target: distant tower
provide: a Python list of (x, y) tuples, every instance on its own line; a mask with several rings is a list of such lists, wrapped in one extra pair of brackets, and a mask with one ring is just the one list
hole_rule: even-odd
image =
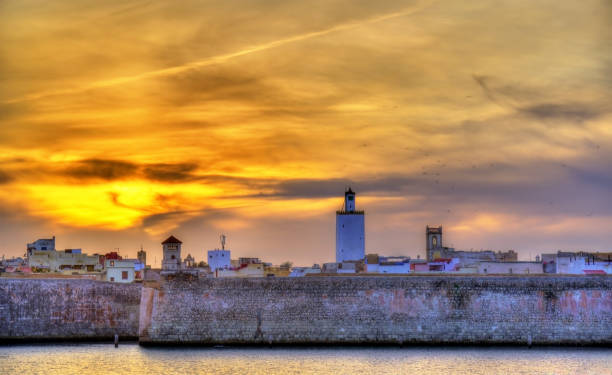
[(436, 227), (432, 227), (426, 226), (426, 252), (428, 261), (432, 261), (436, 258), (439, 258), (441, 253), (442, 247), (442, 226)]
[(162, 273), (167, 274), (171, 274), (176, 273), (180, 271), (181, 257), (181, 246), (182, 242), (173, 236), (171, 236), (162, 242), (163, 248)]
[(344, 207), (341, 211), (337, 211), (336, 216), (336, 262), (340, 262), (354, 260), (362, 260), (365, 256), (365, 232), (364, 211), (355, 211), (355, 193), (349, 188), (345, 193)]

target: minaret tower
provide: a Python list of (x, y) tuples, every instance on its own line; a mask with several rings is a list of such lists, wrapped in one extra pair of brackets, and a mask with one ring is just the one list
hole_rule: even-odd
[(181, 246), (182, 242), (172, 235), (168, 238), (162, 242), (163, 247), (162, 274), (172, 274), (180, 272), (181, 260)]
[(443, 257), (441, 253), (443, 249), (442, 240), (442, 226), (434, 227), (426, 226), (426, 253), (428, 261), (433, 261), (437, 258)]
[(364, 211), (357, 211), (355, 204), (356, 193), (350, 188), (345, 191), (344, 208), (336, 213), (336, 262), (352, 261), (365, 259), (365, 232)]

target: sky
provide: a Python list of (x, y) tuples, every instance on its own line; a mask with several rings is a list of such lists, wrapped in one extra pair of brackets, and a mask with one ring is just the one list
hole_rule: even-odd
[(58, 248), (80, 248), (89, 253), (116, 251), (133, 258), (142, 244), (153, 266), (161, 263), (161, 242), (171, 233), (183, 241), (183, 252), (203, 261), (206, 251), (219, 246), (219, 235), (225, 232), (232, 257), (255, 256), (276, 264), (289, 260), (298, 266), (335, 260), (335, 211), (341, 207), (346, 187), (357, 191), (357, 207), (366, 211), (366, 253), (424, 257), (425, 225), (444, 225), (444, 245), (464, 249), (517, 250), (520, 259), (533, 259), (537, 254), (562, 250), (612, 250), (612, 3), (607, 0), (562, 1), (554, 0), (419, 1), (311, 0), (146, 1), (2, 0), (0, 10), (0, 255), (22, 256), (28, 242), (56, 235)]

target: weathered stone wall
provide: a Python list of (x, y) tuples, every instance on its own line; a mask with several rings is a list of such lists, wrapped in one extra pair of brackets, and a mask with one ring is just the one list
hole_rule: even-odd
[(51, 340), (94, 340), (113, 339), (115, 332), (122, 338), (136, 338), (138, 334), (139, 307), (141, 298), (141, 286), (133, 284), (119, 284), (89, 280), (65, 279), (61, 280), (43, 279), (12, 279), (0, 278), (0, 342)]
[(320, 277), (264, 279), (217, 279), (170, 281), (155, 287), (144, 287), (142, 295), (139, 338), (142, 344), (160, 344), (181, 343), (204, 344), (369, 344), (383, 343), (406, 344), (515, 344), (590, 345), (612, 345), (612, 277), (532, 276), (528, 277), (466, 276), (408, 276), (404, 277)]

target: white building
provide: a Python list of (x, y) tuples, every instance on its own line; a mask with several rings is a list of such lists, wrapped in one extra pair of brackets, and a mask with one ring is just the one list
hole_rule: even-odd
[(345, 193), (345, 198), (343, 210), (337, 211), (336, 218), (336, 262), (341, 263), (347, 261), (356, 261), (364, 259), (365, 255), (365, 232), (364, 211), (355, 211), (355, 193), (349, 188)]
[(319, 274), (321, 273), (321, 269), (318, 264), (316, 264), (311, 267), (296, 267), (292, 268), (291, 273), (290, 271), (289, 277), (303, 277), (307, 275), (308, 274)]
[(220, 237), (221, 249), (209, 250), (207, 254), (207, 258), (210, 269), (210, 271), (214, 273), (217, 269), (227, 269), (231, 268), (231, 264), (230, 251), (225, 249), (226, 236), (223, 233)]
[(478, 273), (483, 274), (543, 274), (543, 264), (539, 261), (516, 261), (510, 262), (488, 261), (483, 261), (478, 264)]
[(410, 258), (403, 256), (395, 256), (389, 257), (379, 256), (376, 254), (368, 254), (366, 257), (365, 272), (370, 273), (406, 274), (410, 272)]
[(122, 283), (132, 283), (135, 279), (135, 263), (138, 261), (133, 259), (127, 260), (119, 260), (109, 259), (105, 261), (106, 281)]
[(208, 250), (208, 262), (211, 272), (215, 272), (218, 269), (229, 269), (231, 265), (230, 250), (224, 250), (217, 249), (213, 250)]
[(27, 246), (27, 252), (28, 256), (34, 251), (55, 251), (55, 236), (54, 236), (50, 239), (39, 239), (35, 241), (32, 243), (28, 243)]
[[(612, 262), (599, 260), (592, 254), (578, 253), (569, 253), (560, 252), (552, 255), (555, 266), (556, 273), (561, 274), (612, 274)], [(552, 256), (545, 253), (544, 258), (549, 258)]]
[(324, 263), (320, 273), (333, 274), (353, 274), (357, 273), (361, 270), (363, 270), (363, 266), (362, 262), (356, 261), (352, 261), (348, 262), (336, 262)]
[(162, 274), (171, 274), (178, 273), (181, 268), (181, 248), (182, 242), (172, 235), (168, 238), (162, 242), (163, 248)]

